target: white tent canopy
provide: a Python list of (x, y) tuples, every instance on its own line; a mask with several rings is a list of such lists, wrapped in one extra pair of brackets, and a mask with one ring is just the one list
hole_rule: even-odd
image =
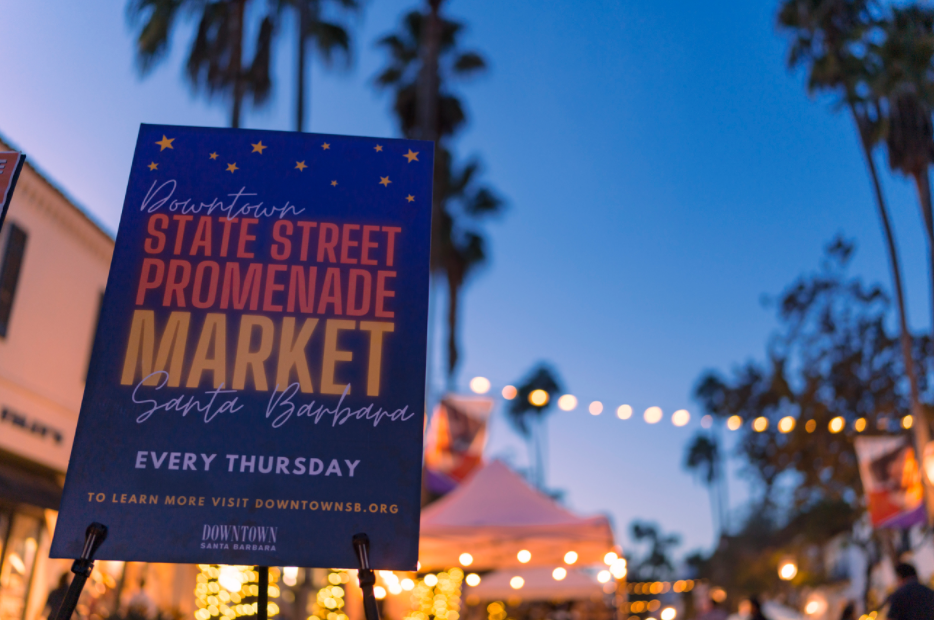
[[(605, 554), (613, 549), (613, 534), (606, 516), (579, 517), (559, 505), (552, 499), (529, 486), (523, 478), (499, 461), (494, 461), (475, 472), (456, 489), (424, 510), (421, 517), (420, 560), (423, 570), (457, 566), (459, 556), (467, 551), (473, 558), (470, 569), (479, 570), (527, 566), (545, 566), (553, 568), (564, 564), (565, 554), (571, 550), (578, 554), (578, 564), (601, 564)], [(531, 552), (531, 561), (525, 566), (517, 560), (517, 552), (524, 549)]]
[[(497, 571), (484, 575), (479, 586), (466, 588), (465, 595), (476, 595), (481, 601), (504, 600), (514, 597), (532, 601), (545, 600), (562, 600), (560, 601), (600, 599), (604, 596), (603, 587), (592, 575), (579, 568), (569, 569), (565, 578), (560, 581), (553, 579), (551, 567), (535, 567), (518, 570), (507, 570)], [(510, 584), (511, 579), (517, 576), (521, 577), (524, 583), (521, 588), (515, 589)]]

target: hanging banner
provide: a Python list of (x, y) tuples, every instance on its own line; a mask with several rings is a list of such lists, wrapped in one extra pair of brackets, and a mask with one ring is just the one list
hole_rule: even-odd
[(373, 568), (415, 570), (417, 561), (426, 349), (433, 144), (424, 142), (279, 132), (141, 125), (51, 553), (52, 557), (79, 557), (87, 525), (96, 520), (110, 529), (97, 557), (105, 560), (278, 566), (357, 567), (351, 536), (367, 533)]
[(0, 229), (2, 229), (17, 181), (26, 159), (25, 154), (13, 151), (6, 152), (0, 151)]
[(860, 437), (855, 439), (855, 447), (859, 463), (860, 476), (868, 501), (871, 521), (874, 528), (905, 528), (925, 521), (924, 492), (920, 468), (910, 437), (904, 436)]
[(433, 493), (442, 495), (452, 490), (482, 463), (482, 457), (487, 437), (487, 423), (494, 404), (493, 398), (464, 396), (447, 394), (435, 410), (428, 428), (425, 454), (426, 486)]

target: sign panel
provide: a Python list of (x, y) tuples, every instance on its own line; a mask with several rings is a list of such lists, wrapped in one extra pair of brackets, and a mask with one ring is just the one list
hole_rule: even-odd
[(921, 472), (911, 438), (907, 436), (887, 436), (883, 437), (860, 437), (855, 440), (855, 447), (859, 463), (860, 476), (868, 501), (870, 517), (874, 528), (906, 528), (925, 521), (924, 491)]
[(4, 152), (0, 151), (0, 228), (2, 228), (12, 197), (15, 186), (22, 168), (25, 162), (26, 156), (18, 152)]
[(109, 535), (97, 556), (103, 559), (156, 562), (355, 567), (352, 534), (369, 534), (373, 568), (415, 570), (417, 559), (426, 348), (432, 159), (432, 143), (280, 132), (142, 125), (135, 154), (52, 549), (52, 557), (78, 557), (87, 525), (94, 520), (109, 526)]
[(483, 451), (487, 440), (487, 424), (495, 402), (490, 397), (449, 394), (444, 397), (435, 410), (427, 431), (425, 454), (425, 485), (432, 494), (443, 495), (451, 491), (472, 473), (482, 462)]

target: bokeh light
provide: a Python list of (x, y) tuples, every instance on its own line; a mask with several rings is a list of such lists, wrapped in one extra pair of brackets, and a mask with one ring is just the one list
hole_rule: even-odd
[(599, 583), (607, 583), (612, 578), (609, 570), (601, 570), (597, 575), (597, 579)]
[(577, 552), (573, 551), (568, 551), (564, 557), (564, 562), (567, 564), (573, 564), (578, 560), (578, 556)]
[(602, 402), (598, 401), (594, 401), (589, 405), (588, 410), (591, 415), (600, 415), (604, 409)]
[(566, 394), (561, 396), (558, 400), (558, 406), (561, 410), (566, 411), (572, 411), (577, 407), (578, 401), (576, 397), (570, 394)]
[(478, 376), (471, 379), (469, 384), (470, 388), (474, 393), (479, 394), (486, 394), (490, 390), (491, 384), (487, 378)]
[(521, 589), (524, 585), (524, 579), (520, 576), (515, 576), (511, 578), (509, 583), (511, 588), (516, 589)]
[(471, 573), (466, 576), (465, 580), (467, 584), (472, 587), (475, 587), (480, 584), (481, 580), (480, 576), (475, 573)]
[(661, 620), (674, 620), (677, 615), (677, 610), (673, 607), (667, 607), (661, 610), (660, 616)]
[(785, 416), (779, 421), (778, 426), (778, 430), (782, 433), (788, 433), (792, 431), (795, 427), (795, 418), (791, 416)]
[(713, 423), (713, 417), (707, 413), (706, 415), (702, 416), (701, 420), (701, 424), (702, 428), (707, 429), (711, 428)]
[(739, 415), (734, 415), (729, 417), (727, 421), (727, 426), (729, 430), (734, 431), (738, 430), (742, 425), (742, 419)]
[(753, 425), (753, 429), (757, 432), (765, 432), (768, 428), (769, 422), (768, 418), (763, 416), (759, 416), (754, 420)]
[(913, 415), (907, 415), (902, 418), (901, 424), (904, 429), (911, 429), (913, 425)]
[(562, 567), (558, 567), (553, 570), (552, 576), (554, 580), (560, 581), (564, 579), (567, 575), (567, 570)]
[(473, 562), (473, 558), (471, 554), (465, 552), (459, 556), (459, 560), (460, 564), (464, 566), (470, 566)]
[(663, 412), (661, 408), (657, 406), (651, 406), (645, 410), (644, 415), (644, 419), (646, 423), (653, 424), (657, 423), (663, 418)]
[(623, 404), (618, 407), (617, 412), (617, 417), (622, 420), (626, 420), (632, 417), (633, 412), (633, 408), (627, 404)]
[(377, 585), (378, 586), (374, 586), (374, 595), (376, 599), (380, 600), (384, 599), (387, 595), (386, 589), (381, 586)]
[(867, 426), (867, 422), (865, 418), (858, 418), (854, 423), (854, 429), (859, 433), (863, 432)]
[(845, 419), (841, 416), (837, 416), (832, 419), (829, 424), (828, 427), (831, 433), (839, 433), (844, 429), (845, 425)]
[(543, 407), (548, 404), (549, 398), (549, 394), (545, 390), (537, 389), (532, 391), (529, 395), (528, 400), (531, 405), (538, 407)]
[(609, 566), (620, 557), (618, 555), (615, 551), (611, 551), (604, 555), (604, 563)]
[(816, 429), (816, 421), (812, 419), (807, 421), (805, 426), (805, 430), (809, 433), (813, 433)]
[(515, 387), (511, 385), (507, 385), (502, 389), (501, 393), (504, 399), (509, 400), (514, 399), (517, 395), (518, 391)]
[(677, 427), (682, 427), (688, 424), (690, 420), (690, 413), (686, 409), (682, 409), (674, 412), (672, 416), (672, 423)]
[(531, 551), (523, 549), (517, 553), (517, 559), (522, 563), (526, 563), (530, 561), (532, 556)]
[(434, 574), (427, 574), (424, 578), (424, 583), (430, 587), (436, 586), (438, 582), (438, 577)]

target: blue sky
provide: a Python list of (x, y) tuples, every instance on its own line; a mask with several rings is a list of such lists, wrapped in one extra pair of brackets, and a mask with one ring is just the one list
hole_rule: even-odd
[[(774, 28), (775, 1), (721, 0), (717, 3), (612, 1), (448, 0), (448, 13), (470, 25), (464, 42), (481, 50), (491, 63), (488, 75), (461, 87), (473, 122), (457, 143), (460, 155), (482, 155), (488, 180), (508, 201), (508, 213), (487, 227), (493, 261), (471, 283), (464, 302), (462, 388), (472, 376), (485, 375), (498, 387), (516, 381), (541, 359), (555, 364), (566, 387), (584, 403), (574, 413), (555, 412), (549, 419), (549, 485), (565, 491), (567, 504), (580, 512), (609, 512), (624, 545), (629, 522), (646, 518), (684, 535), (681, 552), (711, 545), (712, 535), (707, 494), (681, 467), (684, 446), (698, 428), (700, 412), (690, 393), (705, 368), (727, 369), (761, 353), (775, 321), (759, 301), (816, 265), (825, 243), (839, 232), (858, 240), (857, 272), (888, 284), (888, 269), (865, 169), (849, 119), (805, 95), (800, 76), (785, 71), (785, 43)], [(0, 134), (4, 134), (113, 232), (117, 224), (139, 122), (225, 126), (226, 106), (193, 97), (182, 79), (183, 56), (191, 35), (191, 24), (182, 24), (170, 56), (146, 81), (136, 76), (123, 2), (66, 3), (36, 0), (4, 4), (0, 27)], [(357, 53), (353, 70), (343, 75), (312, 68), (311, 131), (381, 136), (397, 136), (387, 101), (370, 86), (383, 58), (373, 41), (394, 27), (413, 1), (370, 0), (355, 26)], [(885, 176), (908, 280), (911, 324), (918, 330), (929, 328), (926, 251), (913, 191), (903, 180)], [(245, 127), (292, 129), (293, 44), (289, 28), (274, 55), (277, 83), (272, 105), (246, 115)], [(526, 448), (499, 416), (493, 426), (489, 453), (525, 464)], [(652, 426), (641, 421), (641, 412), (651, 404), (663, 407), (665, 422)], [(688, 407), (694, 419), (685, 429), (671, 426), (670, 413)], [(735, 505), (748, 495), (747, 482), (734, 474), (730, 491)], [(611, 414), (623, 402), (636, 408), (634, 419), (621, 422)], [(596, 418), (585, 411), (590, 400), (604, 401), (608, 410)]]

